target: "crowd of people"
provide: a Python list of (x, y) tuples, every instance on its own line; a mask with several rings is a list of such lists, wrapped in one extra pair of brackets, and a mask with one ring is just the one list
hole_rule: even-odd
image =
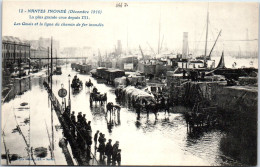
[[(64, 118), (66, 122), (69, 122), (69, 124), (72, 136), (74, 137), (82, 150), (83, 152), (86, 148), (86, 157), (88, 160), (93, 158), (91, 156), (92, 134), (91, 121), (87, 121), (86, 116), (86, 114), (82, 114), (82, 112), (78, 112), (77, 117), (76, 116), (74, 111), (72, 111), (70, 115), (70, 110), (69, 105), (65, 110), (63, 114), (63, 118)], [(101, 163), (105, 162), (105, 158), (107, 158), (107, 162), (106, 160), (107, 165), (121, 165), (121, 149), (119, 149), (119, 141), (116, 141), (114, 145), (112, 147), (112, 141), (110, 138), (106, 144), (106, 141), (105, 134), (99, 133), (99, 131), (97, 131), (94, 136), (95, 150), (95, 151), (99, 152), (100, 157), (99, 158), (100, 163)], [(98, 148), (97, 146), (98, 143)]]
[[(115, 144), (112, 145), (112, 139), (109, 139), (107, 143), (106, 142), (105, 134), (103, 134), (97, 130), (97, 131), (94, 136), (95, 147), (95, 151), (97, 148), (97, 152), (99, 152), (100, 157), (100, 161), (105, 161), (105, 158), (107, 158), (107, 165), (111, 165), (111, 162), (114, 167), (117, 164), (119, 167), (121, 164), (121, 149), (119, 149), (119, 141), (116, 141)], [(97, 146), (97, 141), (99, 144), (98, 148)]]
[[(62, 118), (65, 123), (66, 131), (63, 131), (66, 141), (72, 142), (72, 151), (74, 157), (82, 155), (86, 157), (87, 161), (88, 160), (95, 158), (97, 160), (95, 156), (97, 150), (100, 155), (99, 162), (97, 161), (98, 165), (103, 164), (104, 164), (106, 157), (107, 159), (106, 164), (115, 166), (116, 165), (120, 166), (121, 164), (121, 149), (119, 149), (119, 141), (116, 141), (112, 146), (112, 141), (110, 138), (106, 144), (106, 141), (105, 134), (99, 133), (99, 131), (96, 132), (94, 136), (95, 148), (94, 146), (95, 152), (95, 154), (91, 154), (92, 136), (92, 132), (91, 121), (87, 121), (86, 114), (82, 114), (82, 112), (78, 112), (77, 117), (74, 111), (71, 112), (71, 108), (72, 107), (68, 106), (63, 109), (61, 120)], [(50, 92), (50, 90), (49, 86), (46, 81), (42, 84), (47, 88), (48, 92)], [(120, 111), (120, 106), (116, 106), (115, 105), (116, 109)], [(98, 148), (97, 146), (97, 142), (99, 143)]]
[(70, 128), (70, 131), (72, 135), (76, 140), (80, 148), (82, 148), (83, 151), (87, 145), (86, 152), (87, 156), (86, 154), (87, 159), (92, 159), (91, 154), (92, 136), (92, 132), (91, 121), (87, 121), (86, 116), (86, 114), (83, 114), (82, 116), (82, 112), (79, 112), (77, 115), (77, 119), (76, 121), (75, 111), (72, 111), (72, 113), (70, 113), (70, 109), (68, 105), (65, 110), (63, 114), (63, 117), (64, 119), (68, 124)]

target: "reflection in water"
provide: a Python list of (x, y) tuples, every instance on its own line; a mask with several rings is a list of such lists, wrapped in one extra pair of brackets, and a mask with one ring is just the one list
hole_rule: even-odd
[(241, 162), (248, 165), (249, 166), (255, 166), (257, 161), (257, 108), (257, 104), (254, 108), (254, 106), (247, 106), (247, 111), (237, 111), (232, 114), (232, 119), (231, 125), (227, 130), (226, 136), (222, 137), (220, 143), (220, 149), (223, 153), (229, 157), (232, 157)]
[(120, 114), (109, 114), (105, 116), (106, 121), (107, 125), (108, 132), (111, 133), (112, 133), (112, 131), (113, 127), (117, 127), (121, 124), (120, 119)]
[(141, 122), (137, 120), (135, 123), (135, 124), (138, 130), (140, 128), (141, 124)]
[(9, 89), (7, 94), (3, 98), (3, 102), (8, 102), (13, 99), (18, 95), (21, 95), (26, 92), (30, 90), (31, 90), (31, 77), (27, 76), (27, 77), (20, 78), (16, 78), (12, 79), (13, 82), (10, 89)]
[(109, 133), (112, 133), (112, 129), (114, 125), (114, 120), (111, 119), (111, 116), (108, 122), (107, 118), (106, 116), (107, 128)]
[(200, 141), (204, 134), (203, 130), (199, 128), (197, 129), (192, 130), (194, 131), (188, 132), (187, 133), (187, 139), (186, 143), (187, 147), (189, 147), (195, 144)]
[(102, 121), (103, 120), (104, 120), (106, 112), (105, 111), (104, 107), (102, 106), (95, 106), (91, 108), (91, 112), (93, 117), (93, 120), (97, 121), (98, 120)]

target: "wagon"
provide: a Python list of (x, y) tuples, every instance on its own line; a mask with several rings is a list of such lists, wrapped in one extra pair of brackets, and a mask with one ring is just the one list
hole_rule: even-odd
[(121, 70), (117, 69), (108, 69), (104, 71), (104, 77), (102, 78), (106, 79), (107, 83), (114, 84), (114, 82), (115, 78), (119, 78), (125, 76), (125, 72)]
[(124, 93), (129, 96), (133, 99), (135, 100), (139, 98), (143, 103), (144, 99), (146, 101), (150, 101), (155, 102), (155, 100), (153, 94), (149, 94), (149, 93), (143, 90), (139, 89), (136, 88), (132, 86), (129, 86), (125, 88), (122, 90), (126, 92)]
[(80, 68), (80, 72), (85, 73), (91, 72), (90, 71), (92, 66), (90, 65), (81, 65)]
[(74, 69), (75, 69), (76, 65), (76, 63), (71, 63), (71, 68)]
[(108, 69), (104, 67), (98, 67), (96, 70), (96, 77), (100, 78), (104, 78), (105, 74), (105, 71)]

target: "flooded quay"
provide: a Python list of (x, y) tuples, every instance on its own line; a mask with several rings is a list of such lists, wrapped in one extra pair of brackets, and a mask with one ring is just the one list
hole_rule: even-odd
[(1, 131), (1, 165), (8, 166), (154, 166), (256, 166), (258, 161), (258, 92), (259, 40), (259, 3), (255, 2), (228, 3), (218, 2), (137, 2), (131, 1), (97, 2), (47, 1), (39, 2), (3, 0), (2, 34), (1, 113), (2, 126)]
[[(134, 110), (125, 106), (121, 106), (120, 116), (106, 115), (106, 105), (94, 104), (91, 109), (89, 101), (90, 91), (85, 85), (82, 90), (77, 94), (71, 94), (71, 111), (80, 112), (86, 115), (87, 121), (91, 121), (92, 129), (92, 137), (97, 130), (105, 134), (107, 139), (112, 139), (112, 143), (119, 140), (120, 144), (119, 147), (122, 151), (122, 164), (133, 165), (212, 165), (243, 165), (242, 162), (226, 153), (223, 142), (230, 136), (226, 131), (215, 128), (201, 130), (194, 133), (188, 133), (187, 126), (183, 114), (177, 110), (180, 108), (186, 108), (182, 106), (172, 109), (169, 115), (162, 112), (159, 113), (157, 121), (151, 112), (148, 119), (146, 113), (142, 112), (140, 120), (137, 120), (137, 115)], [(59, 145), (60, 140), (63, 136), (62, 130), (57, 116), (54, 114), (53, 122), (54, 130), (54, 156), (52, 157), (50, 152), (51, 124), (51, 105), (48, 99), (48, 95), (42, 84), (46, 77), (45, 71), (37, 75), (31, 76), (30, 82), (31, 86), (29, 90), (2, 105), (2, 120), (6, 120), (2, 124), (4, 135), (4, 143), (2, 142), (2, 148), (6, 147), (9, 151), (9, 155), (15, 155), (14, 161), (10, 161), (12, 165), (67, 165), (65, 157)], [(63, 66), (63, 75), (53, 75), (53, 92), (58, 98), (58, 91), (63, 83), (64, 88), (68, 89), (69, 80), (67, 75), (76, 76), (84, 83), (90, 79), (96, 87), (101, 93), (107, 93), (108, 101), (116, 104), (120, 104), (116, 101), (115, 88), (106, 84), (101, 80), (97, 80), (88, 75), (82, 74), (72, 71), (70, 67)], [(94, 148), (93, 143), (91, 151), (99, 160), (99, 154)], [(33, 154), (34, 160), (28, 160), (28, 153)], [(37, 154), (37, 149), (45, 150), (41, 154)], [(28, 143), (32, 149), (31, 151), (26, 150), (27, 146)], [(22, 131), (20, 133), (17, 129), (17, 123)], [(2, 149), (2, 158), (6, 150)], [(28, 103), (28, 105), (21, 106), (22, 103)], [(6, 163), (3, 157), (2, 164)], [(68, 147), (70, 152), (72, 148)], [(63, 100), (59, 98), (60, 102)]]

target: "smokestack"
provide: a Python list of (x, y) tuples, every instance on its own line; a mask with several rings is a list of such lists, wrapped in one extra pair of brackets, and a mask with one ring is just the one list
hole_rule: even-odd
[(187, 59), (188, 55), (188, 32), (183, 32), (183, 42), (182, 57), (183, 59)]
[(121, 40), (118, 40), (118, 44), (117, 49), (118, 55), (122, 54), (122, 47)]

